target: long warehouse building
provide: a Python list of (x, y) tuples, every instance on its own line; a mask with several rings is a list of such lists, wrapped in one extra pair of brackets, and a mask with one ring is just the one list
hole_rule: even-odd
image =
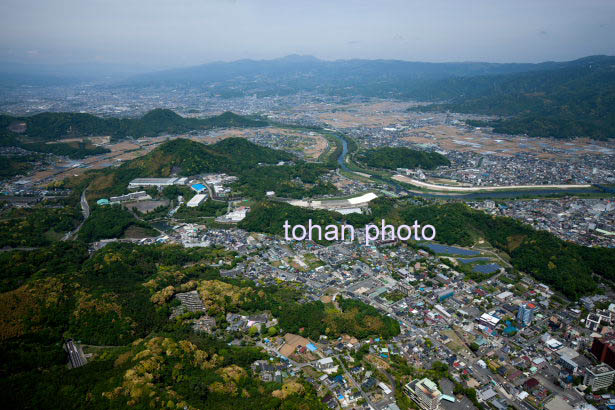
[(158, 187), (165, 186), (177, 185), (181, 185), (186, 184), (187, 178), (136, 178), (129, 183), (128, 188), (131, 189), (142, 187), (154, 186)]
[(187, 206), (188, 207), (196, 207), (200, 205), (203, 201), (207, 199), (207, 195), (205, 194), (197, 194), (188, 201)]

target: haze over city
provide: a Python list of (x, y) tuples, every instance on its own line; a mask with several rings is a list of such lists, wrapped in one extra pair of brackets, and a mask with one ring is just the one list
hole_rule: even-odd
[(392, 59), (439, 62), (450, 61), (529, 62), (570, 60), (588, 55), (615, 54), (615, 2), (608, 0), (578, 0), (510, 1), (474, 0), (461, 2), (456, 0), (418, 1), (395, 0), (375, 1), (300, 1), (190, 0), (168, 1), (163, 0), (95, 1), (4, 0), (0, 6), (0, 61), (52, 64), (93, 62), (128, 65), (150, 69), (184, 66), (219, 61), (278, 58), (290, 54), (312, 55), (322, 59)]

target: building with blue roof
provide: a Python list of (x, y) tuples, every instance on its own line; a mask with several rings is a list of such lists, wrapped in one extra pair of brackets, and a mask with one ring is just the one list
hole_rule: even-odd
[(344, 383), (344, 379), (342, 375), (337, 375), (331, 378), (331, 379), (333, 383), (337, 383), (342, 384)]
[(198, 193), (200, 193), (202, 191), (208, 189), (202, 184), (195, 184), (191, 186), (192, 189)]
[(441, 398), (443, 400), (454, 403), (456, 402), (456, 398), (454, 396), (448, 395), (442, 395)]

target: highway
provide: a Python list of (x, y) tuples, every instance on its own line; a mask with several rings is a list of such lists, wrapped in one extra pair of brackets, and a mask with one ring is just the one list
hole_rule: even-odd
[(90, 214), (90, 210), (89, 205), (86, 198), (86, 195), (87, 187), (82, 193), (80, 201), (82, 209), (82, 212), (84, 216), (84, 220), (88, 218)]
[(90, 210), (89, 205), (86, 198), (86, 194), (87, 188), (82, 192), (80, 202), (84, 219), (74, 231), (67, 232), (65, 236), (61, 240), (66, 241), (76, 235), (90, 215)]
[(65, 345), (68, 352), (69, 356), (70, 363), (72, 368), (80, 367), (86, 364), (87, 362), (81, 351), (74, 343), (70, 338)]

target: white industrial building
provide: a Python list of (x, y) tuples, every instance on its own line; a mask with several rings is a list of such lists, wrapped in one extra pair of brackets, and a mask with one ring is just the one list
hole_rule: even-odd
[(137, 192), (129, 193), (124, 195), (112, 197), (111, 196), (109, 200), (111, 204), (117, 204), (126, 201), (143, 200), (147, 200), (151, 199), (151, 196), (144, 191), (139, 191)]
[(337, 367), (331, 357), (327, 357), (316, 361), (315, 365), (317, 369), (326, 373), (328, 373), (336, 370), (338, 368)]
[(247, 213), (250, 209), (249, 207), (241, 207), (228, 213), (225, 217), (230, 220), (234, 222), (238, 222), (242, 220), (246, 217)]
[(159, 187), (175, 185), (183, 185), (187, 182), (187, 178), (175, 178), (137, 178), (131, 181), (128, 186), (129, 189), (133, 189), (141, 187), (150, 187), (152, 186)]
[(197, 194), (188, 201), (187, 206), (188, 207), (196, 207), (198, 206), (207, 199), (207, 195), (205, 194)]
[(227, 187), (221, 186), (223, 185), (214, 184), (213, 188), (216, 195), (220, 197), (227, 196), (231, 191), (231, 189)]
[(362, 209), (358, 207), (354, 207), (352, 208), (344, 208), (336, 209), (337, 212), (342, 214), (345, 215), (351, 214), (353, 213), (362, 214)]

